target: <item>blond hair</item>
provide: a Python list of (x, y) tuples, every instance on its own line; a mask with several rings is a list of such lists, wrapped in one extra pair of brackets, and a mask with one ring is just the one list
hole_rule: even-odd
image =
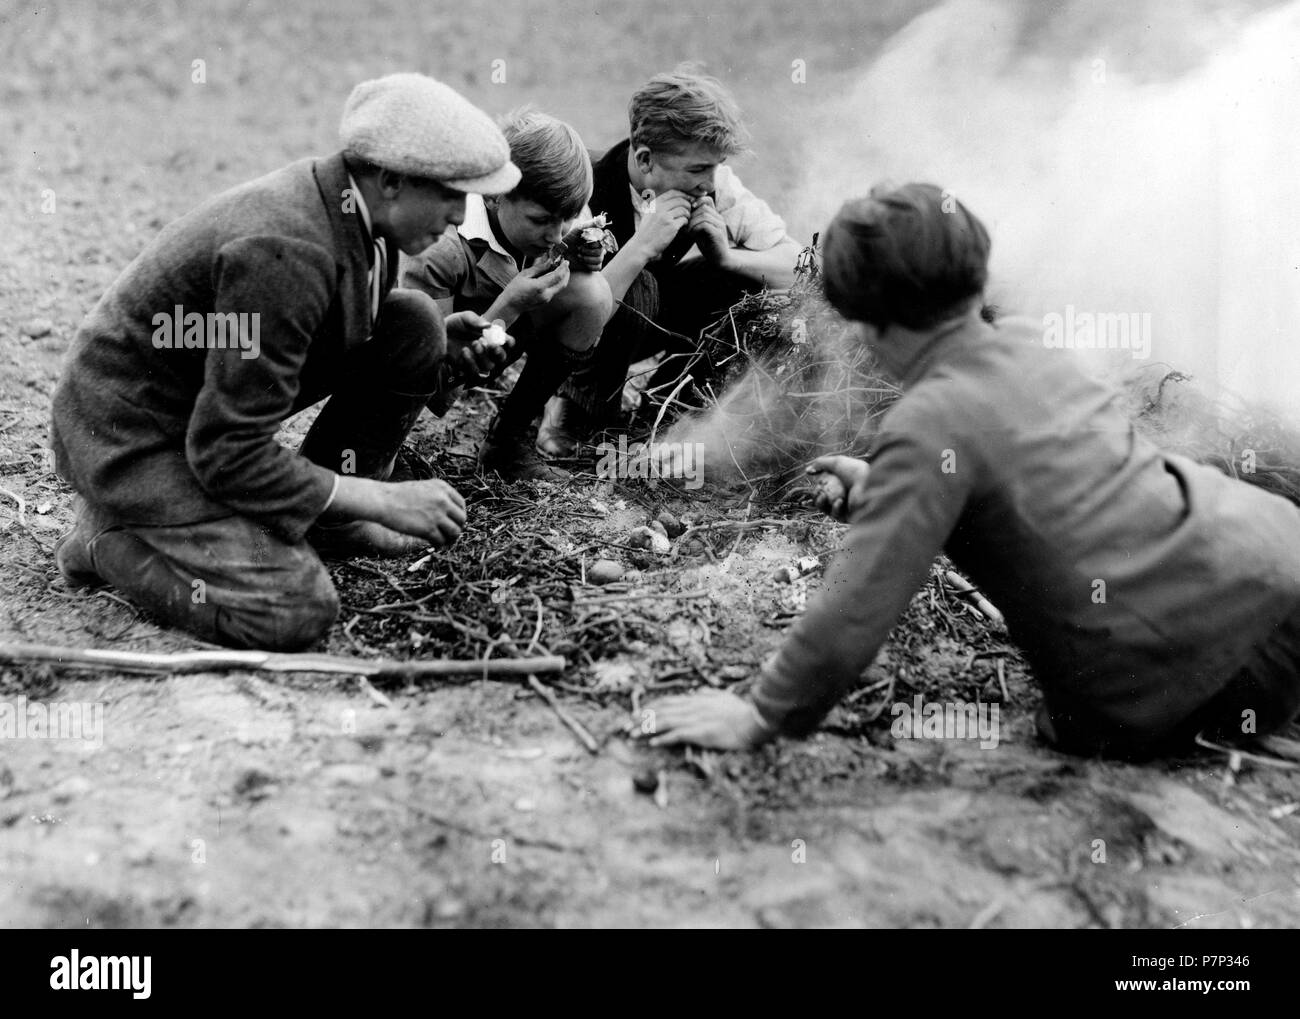
[(653, 151), (677, 152), (690, 144), (703, 144), (725, 155), (734, 155), (748, 150), (749, 134), (742, 122), (740, 110), (731, 94), (718, 79), (698, 72), (690, 65), (681, 65), (672, 72), (656, 75), (638, 89), (631, 99), (628, 112), (632, 146), (645, 145)]

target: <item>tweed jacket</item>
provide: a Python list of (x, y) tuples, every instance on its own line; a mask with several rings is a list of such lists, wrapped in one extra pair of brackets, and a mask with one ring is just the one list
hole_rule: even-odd
[[(327, 348), (347, 349), (365, 341), (370, 333), (369, 266), (373, 250), (341, 154), (298, 162), (208, 200), (170, 225), (130, 264), (78, 328), (53, 400), (52, 443), (57, 471), (81, 495), (114, 520), (133, 525), (175, 525), (242, 513), (292, 542), (300, 540), (329, 501), (336, 475), (276, 443), (275, 432), (296, 407), (302, 369), (309, 355)], [(256, 349), (214, 346), (211, 327), (182, 338), (176, 321), (173, 341), (166, 332), (169, 320), (191, 320), (196, 315), (209, 322), (232, 313), (255, 330)], [(399, 260), (392, 256), (381, 294), (393, 286)]]

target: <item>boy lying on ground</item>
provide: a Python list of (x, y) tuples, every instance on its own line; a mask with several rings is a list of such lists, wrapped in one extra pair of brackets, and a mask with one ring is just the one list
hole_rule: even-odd
[[(791, 286), (800, 246), (788, 236), (784, 221), (742, 185), (724, 160), (746, 150), (747, 137), (734, 101), (724, 87), (713, 78), (680, 70), (654, 77), (634, 94), (629, 105), (630, 137), (607, 151), (595, 164), (592, 210), (607, 214), (619, 249), (602, 269), (614, 299), (628, 305), (613, 314), (589, 363), (574, 372), (547, 407), (537, 447), (549, 456), (570, 456), (595, 430), (619, 424), (622, 393), (630, 365), (665, 349), (681, 356), (695, 350), (682, 337), (696, 339), (701, 329), (750, 291), (768, 287), (782, 289)], [(651, 386), (679, 377), (689, 357), (667, 358)]]
[[(337, 616), (338, 598), (317, 552), (376, 555), (451, 543), (466, 523), (464, 499), (449, 485), (437, 479), (386, 483), (405, 437), (452, 361), (487, 369), (508, 355), (481, 339), (487, 323), (471, 313), (445, 320), (429, 297), (393, 288), (399, 251), (416, 255), (463, 218), (465, 194), (508, 192), (519, 180), (504, 138), (489, 117), (445, 85), (420, 75), (399, 74), (357, 85), (340, 122), (343, 151), (327, 158), (303, 160), (210, 200), (171, 224), (137, 257), (95, 307), (77, 333), (53, 401), (52, 443), (58, 471), (78, 493), (76, 525), (55, 549), (59, 569), (74, 586), (107, 582), (164, 621), (210, 641), (241, 647), (294, 651), (317, 640)], [(274, 436), (285, 418), (329, 396), (297, 454), (280, 446)]]
[[(583, 244), (581, 234), (593, 220), (583, 216), (592, 188), (591, 161), (579, 135), (570, 125), (527, 108), (507, 116), (501, 126), (521, 175), (519, 185), (507, 195), (485, 199), (469, 196), (463, 222), (404, 268), (403, 285), (431, 296), (445, 314), (468, 311), (502, 323), (516, 340), (516, 351), (528, 354), (525, 366), (491, 426), (479, 456), (483, 466), (507, 479), (567, 481), (569, 472), (542, 462), (536, 451), (533, 423), (565, 377), (588, 360), (614, 307), (608, 283), (599, 271), (605, 252), (600, 244)], [(438, 395), (430, 406), (437, 413), (445, 412), (451, 393)], [(574, 261), (551, 257), (562, 245)]]
[(720, 692), (669, 699), (655, 706), (656, 742), (744, 749), (781, 734), (806, 735), (856, 682), (923, 581), (936, 554), (943, 549), (1001, 610), (1045, 694), (1038, 729), (1047, 742), (1069, 752), (1143, 758), (1186, 750), (1198, 732), (1222, 739), (1274, 732), (1300, 711), (1300, 509), (1285, 499), (1158, 448), (1135, 432), (1118, 395), (1083, 373), (1067, 352), (1045, 349), (1041, 324), (1019, 319), (988, 325), (979, 316), (990, 242), (983, 226), (964, 207), (945, 214), (943, 191), (914, 184), (846, 204), (824, 236), (825, 288), (832, 305), (853, 321), (905, 393), (886, 415), (866, 462), (830, 457), (812, 465), (836, 479), (821, 505), (850, 524), (844, 546), (826, 574), (823, 591), (761, 672), (747, 699)]

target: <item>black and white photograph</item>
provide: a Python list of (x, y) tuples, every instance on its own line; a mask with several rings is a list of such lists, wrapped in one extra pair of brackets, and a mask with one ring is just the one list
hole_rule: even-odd
[(0, 930), (43, 934), (23, 981), (59, 1001), (173, 1001), (164, 958), (112, 939), (161, 930), (1106, 930), (1112, 961), (1073, 964), (1109, 1000), (1167, 991), (1231, 1008), (1271, 984), (1246, 930), (1300, 927), (1300, 0), (67, 0), (0, 3)]

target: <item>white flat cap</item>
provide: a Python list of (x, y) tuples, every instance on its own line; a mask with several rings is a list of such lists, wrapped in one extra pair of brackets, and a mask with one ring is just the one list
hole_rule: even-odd
[(346, 152), (376, 165), (400, 173), (432, 179), (458, 191), (491, 195), (509, 193), (518, 183), (521, 171), (511, 162), (508, 143), (492, 119), (449, 86), (419, 73), (397, 73), (356, 85), (345, 105), (340, 126), (340, 139)]

